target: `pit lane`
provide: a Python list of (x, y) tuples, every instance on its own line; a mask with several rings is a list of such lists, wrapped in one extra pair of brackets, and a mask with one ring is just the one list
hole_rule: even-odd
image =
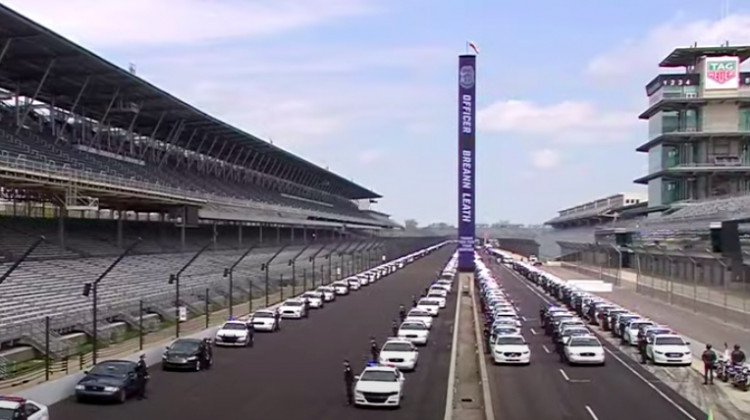
[(493, 263), (489, 266), (509, 295), (520, 307), (519, 315), (526, 317), (523, 332), (532, 350), (531, 366), (520, 367), (488, 366), (493, 408), (497, 419), (504, 420), (534, 418), (550, 420), (586, 419), (629, 420), (634, 418), (649, 419), (701, 420), (707, 416), (702, 411), (624, 355), (620, 349), (603, 340), (607, 358), (605, 366), (581, 366), (571, 367), (560, 362), (550, 338), (544, 334), (539, 318), (539, 307), (547, 302), (541, 297), (552, 300), (541, 292), (534, 293), (533, 285), (514, 275), (510, 269)]

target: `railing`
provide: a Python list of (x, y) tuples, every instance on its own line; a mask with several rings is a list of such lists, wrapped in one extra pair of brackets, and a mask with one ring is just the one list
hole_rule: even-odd
[(158, 194), (182, 200), (203, 203), (213, 203), (235, 207), (247, 210), (272, 211), (297, 214), (302, 217), (306, 218), (310, 215), (333, 218), (348, 221), (363, 223), (371, 223), (373, 220), (357, 218), (313, 210), (309, 211), (250, 200), (242, 200), (229, 198), (212, 194), (194, 192), (175, 187), (123, 178), (100, 173), (66, 167), (59, 168), (54, 165), (33, 161), (24, 158), (1, 155), (0, 160), (0, 167), (4, 165), (10, 169), (26, 171), (52, 177), (67, 178), (60, 181), (66, 182), (102, 184), (137, 191), (144, 194)]

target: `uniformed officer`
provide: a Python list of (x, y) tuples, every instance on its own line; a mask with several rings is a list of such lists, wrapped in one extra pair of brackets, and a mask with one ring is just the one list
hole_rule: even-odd
[(406, 310), (404, 306), (405, 305), (400, 305), (399, 310), (399, 317), (401, 322), (403, 322), (406, 317)]
[(280, 312), (277, 310), (276, 311), (275, 309), (274, 314), (275, 323), (278, 329), (280, 326)]
[(392, 336), (394, 337), (398, 336), (399, 324), (396, 320), (393, 320), (392, 323)]
[(145, 361), (145, 355), (141, 354), (135, 368), (136, 376), (136, 380), (137, 392), (136, 394), (138, 399), (141, 400), (146, 398), (146, 387), (149, 375), (147, 365)]
[(373, 362), (377, 362), (378, 361), (379, 349), (378, 345), (374, 337), (370, 337), (370, 347), (371, 357)]
[(344, 379), (346, 391), (347, 403), (349, 405), (353, 405), (354, 402), (353, 397), (353, 389), (354, 377), (352, 369), (350, 364), (348, 360), (344, 360)]
[(718, 355), (716, 353), (712, 348), (712, 344), (707, 344), (706, 349), (703, 353), (701, 358), (704, 364), (704, 385), (713, 384), (713, 379), (715, 366), (718, 359)]
[(416, 307), (418, 302), (417, 297), (413, 295), (412, 298), (412, 306), (415, 307)]
[(647, 364), (647, 343), (646, 336), (643, 330), (639, 329), (637, 337), (637, 345), (641, 360), (641, 364)]

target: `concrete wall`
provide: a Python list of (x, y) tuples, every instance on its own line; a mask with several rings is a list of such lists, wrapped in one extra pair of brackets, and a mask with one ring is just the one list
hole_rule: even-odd
[(534, 239), (520, 238), (497, 238), (500, 248), (508, 250), (519, 255), (527, 257), (531, 255), (539, 255), (540, 245)]

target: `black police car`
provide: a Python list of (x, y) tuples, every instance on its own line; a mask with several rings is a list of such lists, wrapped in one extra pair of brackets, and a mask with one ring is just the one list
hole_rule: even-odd
[(162, 357), (162, 370), (187, 370), (200, 371), (204, 369), (210, 369), (213, 363), (213, 357), (211, 344), (208, 339), (203, 339), (183, 338), (175, 341), (167, 347)]
[(85, 377), (79, 381), (75, 388), (76, 399), (79, 401), (98, 399), (99, 400), (113, 400), (122, 403), (130, 396), (134, 394), (138, 388), (136, 369), (137, 363), (125, 360), (111, 360), (102, 362), (92, 367), (90, 371), (85, 371)]

